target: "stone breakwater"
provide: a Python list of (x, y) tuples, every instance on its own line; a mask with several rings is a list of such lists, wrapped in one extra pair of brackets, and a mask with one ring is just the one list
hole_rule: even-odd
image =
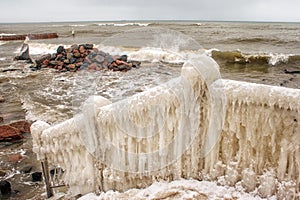
[(46, 54), (35, 60), (35, 64), (30, 68), (33, 70), (38, 70), (42, 68), (52, 68), (56, 69), (61, 72), (71, 71), (75, 72), (81, 70), (87, 69), (97, 71), (108, 70), (125, 72), (134, 68), (139, 67), (141, 63), (136, 61), (131, 61), (127, 60), (127, 55), (120, 55), (113, 56), (96, 48), (95, 49), (93, 44), (79, 44), (81, 45), (74, 44), (70, 48), (66, 48), (63, 46), (59, 46), (54, 54)]
[(19, 40), (25, 40), (27, 36), (28, 37), (32, 40), (45, 39), (47, 39), (58, 38), (58, 34), (56, 33), (43, 33), (39, 34), (30, 34), (14, 35), (0, 35), (0, 42), (2, 39), (2, 41)]

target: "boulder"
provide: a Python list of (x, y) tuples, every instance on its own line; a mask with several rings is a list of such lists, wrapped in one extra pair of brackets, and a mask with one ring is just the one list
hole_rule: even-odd
[(93, 49), (93, 44), (83, 44), (82, 46), (86, 49)]
[(104, 57), (100, 55), (98, 55), (94, 58), (98, 63), (102, 63), (104, 61)]
[(31, 174), (32, 176), (32, 182), (37, 182), (42, 181), (42, 172), (35, 172)]
[(22, 133), (30, 133), (30, 128), (31, 124), (29, 122), (25, 121), (17, 121), (19, 122), (14, 122), (8, 125), (17, 129)]
[(20, 171), (22, 173), (26, 173), (24, 174), (29, 173), (30, 173), (31, 169), (32, 171), (32, 166), (31, 165), (27, 165), (23, 167)]
[(2, 195), (10, 194), (12, 190), (11, 191), (11, 186), (10, 182), (9, 182), (5, 180), (1, 181), (0, 182), (0, 190)]
[(65, 52), (64, 46), (59, 46), (57, 49), (57, 54), (63, 54), (61, 53)]
[(17, 154), (9, 155), (8, 157), (8, 161), (12, 163), (16, 163), (22, 160), (23, 158), (23, 156), (19, 153)]
[(29, 53), (29, 45), (27, 43), (23, 43), (23, 44), (20, 51), (19, 55), (14, 58), (14, 60), (31, 60)]
[(5, 98), (2, 96), (0, 96), (0, 103), (5, 102)]
[(2, 177), (6, 176), (7, 173), (5, 172), (7, 171), (1, 170), (0, 171), (0, 177)]
[(23, 139), (25, 137), (21, 134), (24, 133), (30, 133), (30, 123), (26, 121), (18, 121), (10, 124), (2, 125), (0, 127), (0, 141), (6, 141)]
[(85, 53), (85, 49), (83, 45), (80, 45), (78, 50), (80, 50), (78, 51), (82, 54)]
[(1, 126), (0, 127), (0, 141), (4, 141), (17, 140), (25, 138), (21, 135), (21, 133), (18, 129), (8, 125), (3, 125)]

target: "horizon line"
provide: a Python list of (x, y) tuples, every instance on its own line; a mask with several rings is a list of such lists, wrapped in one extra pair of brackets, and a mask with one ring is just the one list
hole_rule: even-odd
[(47, 23), (66, 23), (91, 22), (231, 22), (250, 23), (300, 23), (300, 21), (281, 21), (261, 20), (257, 21), (253, 20), (209, 20), (203, 19), (199, 20), (195, 19), (183, 19), (185, 20), (179, 19), (148, 19), (140, 20), (142, 19), (136, 20), (133, 19), (129, 20), (82, 20), (72, 21), (74, 20), (68, 21), (70, 20), (62, 21), (26, 21), (6, 22), (0, 22), (0, 24), (17, 24), (24, 23), (22, 24)]

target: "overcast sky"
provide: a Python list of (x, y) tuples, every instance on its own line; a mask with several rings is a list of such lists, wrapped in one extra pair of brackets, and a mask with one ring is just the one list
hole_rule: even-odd
[(7, 22), (45, 22), (68, 21), (96, 21), (119, 20), (215, 20), (238, 21), (277, 21), (300, 22), (300, 0), (145, 0), (55, 0), (1, 0), (0, 7), (0, 23)]

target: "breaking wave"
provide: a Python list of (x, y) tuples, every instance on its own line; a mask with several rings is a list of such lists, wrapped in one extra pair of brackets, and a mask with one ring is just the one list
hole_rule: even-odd
[[(184, 56), (184, 55), (189, 52), (181, 52), (180, 54), (181, 56), (177, 56), (173, 53), (175, 52), (163, 51), (162, 49), (158, 48), (139, 48), (141, 49), (133, 48), (123, 48), (111, 46), (99, 45), (93, 45), (97, 48), (112, 55), (120, 55), (124, 54), (128, 55), (128, 59), (133, 60), (139, 61), (154, 62), (162, 62), (175, 64), (179, 64), (183, 63), (183, 59), (182, 56)], [(49, 54), (55, 53), (59, 45), (60, 44), (56, 44), (36, 43), (31, 42), (30, 41), (29, 46), (30, 55), (41, 55), (51, 53)], [(20, 48), (18, 48), (13, 52), (16, 53), (16, 54), (20, 52)], [(67, 45), (62, 45), (68, 48), (69, 46)]]
[(216, 49), (210, 49), (212, 50), (207, 50), (206, 53), (216, 60), (224, 63), (228, 63), (247, 64), (262, 64), (274, 66), (282, 64), (300, 63), (300, 55), (289, 54), (275, 53), (250, 54), (245, 53), (238, 51), (220, 51)]
[(145, 27), (149, 25), (149, 23), (99, 23), (94, 25), (103, 26), (121, 26), (119, 27), (128, 26), (136, 26)]
[[(221, 63), (241, 64), (242, 65), (251, 64), (255, 64), (275, 66), (283, 64), (300, 64), (300, 55), (294, 54), (272, 53), (258, 53), (256, 54), (244, 53), (240, 51), (221, 51), (217, 49), (213, 48), (205, 51), (206, 54), (210, 56), (217, 61)], [(95, 45), (95, 47), (105, 52), (115, 55), (127, 54), (130, 59), (138, 61), (156, 61), (170, 63), (182, 63), (182, 58), (174, 56), (174, 52), (162, 51), (162, 49), (150, 48), (124, 48), (112, 46), (99, 45)], [(68, 45), (58, 44), (51, 44), (41, 43), (29, 42), (30, 55), (40, 55), (50, 53), (55, 53), (59, 45), (63, 45), (67, 48), (69, 47)], [(184, 55), (189, 52), (180, 51), (180, 56)], [(13, 53), (19, 53), (20, 49), (21, 48), (17, 48)], [(0, 42), (1, 46), (7, 42)]]

